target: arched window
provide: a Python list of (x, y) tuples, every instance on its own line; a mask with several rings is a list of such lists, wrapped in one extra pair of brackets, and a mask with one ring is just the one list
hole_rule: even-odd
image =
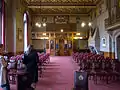
[(4, 17), (5, 15), (5, 10), (4, 12), (5, 8), (5, 5), (4, 7), (5, 3), (4, 0), (0, 0), (1, 8), (1, 42), (4, 46), (5, 44), (5, 27), (4, 29), (5, 21), (4, 23), (5, 19)]
[(27, 33), (28, 35), (27, 26), (27, 15), (28, 14), (24, 13), (24, 51), (28, 50), (27, 49), (28, 43), (28, 36)]

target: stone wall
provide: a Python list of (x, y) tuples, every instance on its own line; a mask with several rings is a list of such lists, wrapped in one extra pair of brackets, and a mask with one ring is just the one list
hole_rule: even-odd
[[(5, 23), (5, 29), (6, 33), (5, 31), (6, 35), (5, 33), (6, 38), (5, 36), (6, 40), (5, 39), (6, 46), (5, 44), (6, 51), (11, 52), (17, 53), (18, 52), (22, 52), (24, 49), (24, 24), (23, 17), (25, 12), (26, 12), (28, 13), (28, 19), (29, 19), (28, 26), (28, 31), (29, 43), (31, 43), (31, 40), (29, 35), (32, 35), (30, 34), (31, 30), (31, 16), (29, 16), (30, 14), (28, 12), (29, 12), (27, 8), (21, 0), (14, 0), (10, 1), (8, 0), (5, 5), (5, 9), (6, 15), (5, 13), (6, 17), (5, 15), (6, 18)], [(23, 38), (18, 38), (21, 36)]]
[[(93, 23), (92, 29), (93, 27), (93, 29), (97, 27), (99, 31), (99, 37), (98, 36), (93, 38), (94, 37), (90, 37), (88, 43), (89, 41), (89, 46), (92, 46), (90, 45), (95, 46), (96, 46), (95, 43), (96, 42), (97, 42), (96, 38), (101, 38), (100, 39), (100, 48), (99, 46), (100, 50), (100, 51), (105, 52), (109, 52), (109, 35), (106, 30), (105, 27), (105, 22), (104, 21), (107, 17), (108, 19), (108, 9), (107, 11), (105, 2), (102, 2), (101, 5), (98, 6), (96, 10), (95, 10), (91, 12), (95, 14), (90, 14), (92, 15), (91, 18), (91, 19)], [(103, 46), (103, 41), (102, 41), (104, 38), (106, 42), (106, 46)], [(95, 13), (96, 11), (96, 15)], [(96, 34), (95, 32), (94, 34)]]

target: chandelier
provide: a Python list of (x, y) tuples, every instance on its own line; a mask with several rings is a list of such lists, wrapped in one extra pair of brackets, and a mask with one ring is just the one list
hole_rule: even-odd
[[(81, 27), (85, 27), (86, 25), (87, 24), (90, 28), (92, 25), (92, 23), (91, 22), (85, 23), (84, 20), (81, 24)], [(85, 9), (85, 0), (83, 0), (84, 4), (83, 7), (84, 5), (83, 9)]]
[(44, 22), (40, 23), (37, 22), (35, 25), (40, 28), (41, 27), (46, 27), (46, 23), (45, 22), (43, 23)]
[[(46, 25), (46, 20), (42, 19), (42, 18), (41, 16), (42, 21), (41, 19), (42, 22), (36, 22), (36, 24), (35, 25), (40, 28), (41, 27), (46, 27), (47, 23)], [(42, 9), (41, 5), (42, 7), (41, 2), (41, 0), (40, 1), (40, 14), (43, 12), (41, 11)]]
[[(81, 24), (81, 27), (85, 27), (86, 25), (85, 21), (84, 23), (83, 21)], [(92, 25), (92, 23), (90, 22), (87, 24), (90, 28)]]

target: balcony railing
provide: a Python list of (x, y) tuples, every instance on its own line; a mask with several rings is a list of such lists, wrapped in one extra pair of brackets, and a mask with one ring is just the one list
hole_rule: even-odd
[(117, 16), (113, 16), (110, 18), (105, 19), (105, 27), (108, 28), (114, 26), (118, 24), (120, 24), (120, 15), (115, 15)]

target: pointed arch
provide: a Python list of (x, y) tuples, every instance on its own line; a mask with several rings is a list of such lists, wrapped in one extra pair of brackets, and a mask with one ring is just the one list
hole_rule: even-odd
[(24, 51), (28, 50), (27, 49), (28, 43), (28, 20), (27, 13), (25, 12), (23, 17), (24, 25)]
[(1, 42), (5, 47), (5, 4), (4, 0), (1, 0), (1, 25), (2, 23), (1, 28)]
[(118, 55), (117, 48), (118, 47), (117, 44), (117, 39), (120, 35), (120, 32), (118, 32), (115, 36), (115, 58), (118, 59)]

